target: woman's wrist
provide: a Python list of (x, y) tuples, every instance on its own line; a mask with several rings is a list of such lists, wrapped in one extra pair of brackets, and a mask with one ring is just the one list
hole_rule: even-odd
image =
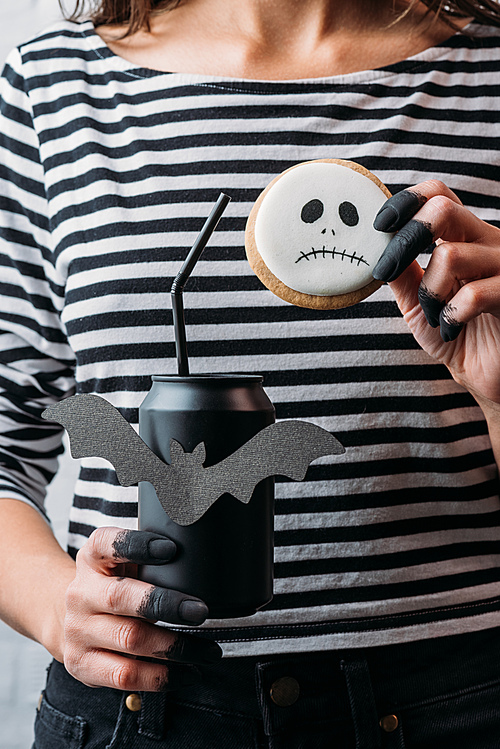
[(471, 390), (471, 393), (480, 407), (484, 415), (488, 427), (488, 431), (493, 451), (497, 465), (500, 467), (500, 404), (477, 394)]
[(75, 577), (76, 568), (74, 562), (69, 555), (63, 553), (66, 558), (60, 557), (57, 561), (58, 567), (53, 576), (50, 587), (50, 597), (52, 601), (52, 606), (47, 606), (48, 615), (40, 622), (40, 631), (36, 638), (57, 661), (64, 662), (64, 630), (66, 610), (66, 590)]
[(0, 527), (4, 528), (0, 541), (0, 574), (2, 581), (0, 588), (0, 618), (21, 634), (41, 644), (56, 658), (62, 659), (64, 655), (64, 626), (66, 589), (75, 576), (75, 564), (71, 557), (63, 550), (55, 538), (50, 527), (33, 506), (14, 498), (0, 499)]

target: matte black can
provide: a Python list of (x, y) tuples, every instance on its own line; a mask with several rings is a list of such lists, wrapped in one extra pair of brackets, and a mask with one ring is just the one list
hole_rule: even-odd
[[(208, 606), (211, 618), (230, 618), (252, 615), (272, 599), (273, 571), (274, 478), (268, 478), (258, 483), (248, 505), (225, 493), (194, 524), (182, 526), (170, 519), (162, 507), (151, 484), (144, 482), (139, 483), (139, 528), (165, 535), (177, 543), (178, 551), (173, 561), (161, 566), (145, 565), (140, 570), (141, 579), (163, 587), (178, 590), (201, 598)], [(202, 441), (206, 449), (205, 467), (217, 464), (233, 453), (261, 430), (275, 421), (275, 411), (262, 386), (261, 375), (215, 375), (170, 376), (153, 376), (152, 388), (139, 408), (139, 435), (160, 458), (170, 463), (170, 439), (175, 439), (189, 453)]]

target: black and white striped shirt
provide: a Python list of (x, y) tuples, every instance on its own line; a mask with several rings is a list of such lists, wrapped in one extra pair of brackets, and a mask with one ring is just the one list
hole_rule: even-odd
[[(500, 35), (498, 30), (477, 25), (412, 58), (378, 70), (314, 80), (270, 82), (161, 72), (140, 68), (112, 54), (89, 23), (62, 23), (10, 54), (2, 81), (0, 124), (1, 448), (0, 497), (16, 496), (43, 510), (44, 487), (55, 471), (61, 435), (39, 417), (44, 407), (72, 392), (102, 394), (135, 425), (138, 407), (150, 387), (150, 374), (176, 373), (169, 291), (173, 279), (221, 190), (233, 198), (187, 287), (185, 297), (191, 372), (260, 372), (279, 417), (307, 419), (335, 433), (347, 448), (346, 454), (315, 463), (302, 483), (284, 482), (277, 484), (275, 598), (268, 608), (249, 619), (206, 623), (229, 656), (378, 645), (475, 630), (500, 624), (500, 520), (497, 475), (484, 419), (473, 398), (416, 345), (386, 285), (360, 305), (339, 311), (311, 311), (287, 305), (264, 288), (249, 268), (243, 248), (245, 222), (255, 199), (276, 174), (298, 162), (331, 157), (356, 160), (375, 173), (394, 192), (428, 178), (439, 177), (480, 217), (500, 226)], [(137, 488), (121, 488), (110, 465), (101, 459), (84, 459), (69, 522), (69, 552), (74, 555), (97, 526), (137, 527)]]

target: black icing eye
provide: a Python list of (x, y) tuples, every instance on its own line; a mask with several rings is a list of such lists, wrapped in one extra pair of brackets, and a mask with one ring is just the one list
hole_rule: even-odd
[(324, 211), (324, 206), (322, 202), (318, 199), (312, 199), (303, 206), (301, 213), (301, 218), (303, 222), (308, 223), (312, 223), (321, 217)]
[(349, 201), (345, 201), (340, 204), (338, 209), (339, 215), (343, 223), (347, 225), (352, 227), (357, 225), (359, 221), (359, 215), (357, 210), (355, 206)]

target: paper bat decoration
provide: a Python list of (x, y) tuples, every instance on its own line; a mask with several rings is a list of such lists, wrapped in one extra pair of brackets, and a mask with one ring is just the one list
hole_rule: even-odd
[(198, 520), (221, 495), (228, 493), (244, 503), (249, 503), (255, 487), (261, 480), (276, 475), (282, 475), (295, 480), (301, 480), (305, 477), (309, 464), (318, 457), (343, 453), (345, 449), (336, 438), (324, 429), (307, 422), (291, 420), (272, 424), (261, 431), (231, 455), (214, 466), (205, 468), (206, 451), (204, 443), (198, 444), (190, 454), (173, 438), (170, 444), (171, 464), (165, 463), (150, 449), (116, 408), (100, 396), (85, 394), (70, 397), (45, 410), (42, 415), (44, 419), (56, 421), (66, 428), (69, 436), (71, 453), (74, 458), (99, 457), (106, 459), (114, 466), (119, 483), (123, 486), (130, 486), (144, 480), (151, 483), (164, 510), (171, 519), (180, 525), (189, 525)]

